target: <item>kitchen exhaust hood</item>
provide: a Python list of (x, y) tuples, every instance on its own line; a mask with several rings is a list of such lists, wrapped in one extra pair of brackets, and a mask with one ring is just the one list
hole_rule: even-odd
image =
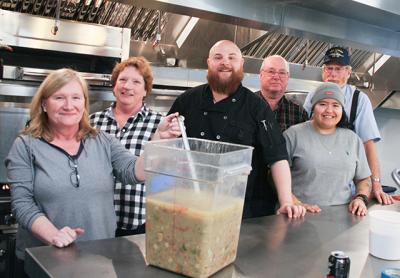
[(373, 1), (335, 0), (337, 1), (311, 0), (304, 1), (298, 0), (221, 0), (217, 1), (211, 0), (195, 1), (173, 0), (112, 0), (121, 3), (128, 3), (132, 5), (211, 20), (236, 25), (244, 26), (256, 29), (278, 31), (283, 34), (314, 40), (319, 40), (334, 44), (341, 44), (352, 47), (388, 54), (394, 56), (400, 56), (400, 11), (397, 0)]

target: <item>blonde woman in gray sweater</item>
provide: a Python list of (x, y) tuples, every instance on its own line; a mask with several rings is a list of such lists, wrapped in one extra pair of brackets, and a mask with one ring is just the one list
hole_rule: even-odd
[[(103, 132), (98, 132), (90, 126), (88, 117), (89, 113), (88, 86), (75, 70), (61, 69), (50, 74), (43, 82), (32, 100), (30, 115), (31, 121), (14, 143), (5, 162), (12, 193), (12, 210), (19, 224), (17, 239), (17, 258), (23, 261), (25, 248), (42, 245), (67, 246), (76, 240), (90, 240), (114, 237), (116, 222), (113, 204), (114, 175), (130, 185), (144, 180), (143, 157), (135, 157), (114, 138)], [(154, 135), (153, 139), (176, 137), (180, 135), (179, 125), (176, 120), (177, 113), (165, 118)]]

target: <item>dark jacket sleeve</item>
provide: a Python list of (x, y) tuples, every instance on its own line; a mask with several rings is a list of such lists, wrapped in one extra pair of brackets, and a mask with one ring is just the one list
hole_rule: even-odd
[(167, 113), (168, 115), (177, 112), (179, 112), (179, 114), (184, 114), (184, 105), (182, 104), (184, 95), (179, 95), (181, 96), (178, 96), (172, 105), (168, 113)]
[(255, 115), (256, 120), (258, 125), (257, 134), (257, 142), (261, 147), (266, 164), (271, 165), (276, 162), (282, 160), (287, 160), (288, 158), (285, 140), (278, 124), (276, 121), (273, 113), (269, 106), (265, 105), (262, 101), (256, 103), (254, 107)]

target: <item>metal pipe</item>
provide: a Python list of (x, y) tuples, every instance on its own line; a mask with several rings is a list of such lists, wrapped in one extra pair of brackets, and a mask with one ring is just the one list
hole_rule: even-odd
[(56, 12), (56, 16), (55, 23), (51, 31), (52, 34), (55, 35), (56, 35), (59, 29), (60, 23), (60, 14), (61, 4), (61, 0), (57, 0)]

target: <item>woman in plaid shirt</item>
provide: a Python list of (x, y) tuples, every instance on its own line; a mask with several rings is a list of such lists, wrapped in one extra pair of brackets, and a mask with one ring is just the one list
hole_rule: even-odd
[[(138, 156), (143, 152), (145, 142), (149, 140), (155, 132), (161, 119), (162, 115), (147, 108), (144, 102), (144, 98), (151, 93), (153, 80), (153, 74), (150, 65), (146, 59), (142, 57), (132, 57), (116, 65), (113, 70), (111, 80), (116, 101), (108, 108), (103, 111), (95, 113), (90, 116), (90, 121), (93, 126), (113, 135), (120, 141), (123, 146), (134, 154)], [(122, 183), (116, 179), (115, 188), (114, 201), (117, 218), (117, 225), (116, 236), (120, 236), (145, 233), (145, 187), (144, 183), (131, 185)]]

